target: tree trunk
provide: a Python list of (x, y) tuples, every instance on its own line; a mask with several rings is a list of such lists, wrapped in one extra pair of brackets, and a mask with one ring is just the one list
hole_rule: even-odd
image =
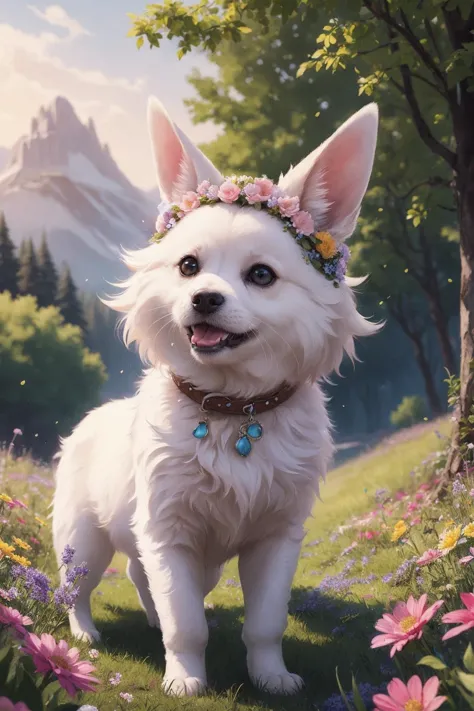
[(431, 316), (437, 335), (441, 351), (443, 364), (450, 374), (455, 374), (457, 370), (453, 348), (449, 336), (448, 321), (442, 307), (439, 291), (436, 290), (427, 294), (429, 304), (429, 308)]
[(413, 344), (416, 360), (424, 381), (425, 389), (429, 405), (434, 417), (438, 416), (443, 413), (443, 407), (437, 390), (436, 385), (425, 350), (421, 335), (413, 332), (409, 336)]
[[(466, 142), (470, 144), (470, 154), (465, 153), (460, 143), (457, 183), (460, 235), (461, 269), (460, 310), (460, 329), (461, 351), (460, 378), (461, 385), (459, 406), (455, 425), (453, 429), (450, 451), (445, 474), (448, 479), (453, 477), (462, 469), (462, 459), (459, 451), (460, 441), (460, 425), (466, 422), (468, 417), (471, 413), (474, 397), (474, 235), (474, 137), (473, 133), (474, 119), (473, 109), (471, 123), (466, 126), (466, 132), (471, 133)], [(466, 441), (474, 442), (474, 433), (472, 428)], [(469, 146), (465, 146), (465, 152)]]

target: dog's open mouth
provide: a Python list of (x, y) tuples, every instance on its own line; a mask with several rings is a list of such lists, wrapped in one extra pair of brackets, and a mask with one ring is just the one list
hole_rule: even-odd
[(250, 339), (256, 334), (252, 331), (241, 333), (232, 333), (225, 330), (206, 323), (199, 323), (186, 329), (192, 346), (193, 350), (204, 353), (211, 353), (220, 351), (226, 348), (235, 348)]

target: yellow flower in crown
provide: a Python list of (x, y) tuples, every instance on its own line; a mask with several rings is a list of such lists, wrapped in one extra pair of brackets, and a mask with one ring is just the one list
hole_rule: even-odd
[(0, 539), (0, 556), (8, 556), (12, 554), (15, 550), (14, 546), (11, 545)]
[(15, 536), (13, 536), (13, 540), (16, 545), (20, 548), (26, 551), (30, 551), (31, 550), (31, 546), (26, 542), (19, 538)]
[(400, 520), (395, 524), (393, 532), (391, 537), (391, 541), (394, 542), (398, 541), (407, 531), (408, 527), (404, 521)]
[(9, 558), (13, 561), (22, 566), (27, 567), (31, 566), (31, 562), (26, 558), (25, 557), (14, 554), (10, 554)]
[(328, 259), (334, 257), (337, 253), (338, 249), (335, 241), (328, 231), (321, 231), (314, 234), (317, 241), (315, 249), (319, 252), (324, 259)]

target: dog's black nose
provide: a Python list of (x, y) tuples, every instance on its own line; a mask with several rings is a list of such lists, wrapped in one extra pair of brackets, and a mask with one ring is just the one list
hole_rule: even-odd
[(202, 291), (194, 294), (192, 298), (192, 305), (197, 312), (203, 314), (211, 314), (218, 310), (225, 302), (225, 298), (221, 293)]

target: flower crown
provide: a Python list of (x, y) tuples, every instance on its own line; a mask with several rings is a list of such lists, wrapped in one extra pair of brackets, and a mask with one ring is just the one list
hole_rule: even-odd
[(205, 179), (195, 190), (184, 193), (179, 204), (163, 204), (159, 207), (163, 210), (156, 221), (156, 231), (151, 241), (159, 242), (175, 224), (192, 211), (204, 205), (212, 205), (220, 202), (228, 204), (237, 204), (265, 211), (283, 222), (284, 230), (291, 234), (301, 248), (305, 261), (321, 273), (337, 287), (344, 280), (350, 252), (346, 244), (338, 245), (328, 231), (316, 231), (314, 221), (310, 213), (300, 210), (299, 198), (285, 195), (282, 190), (266, 177), (256, 178), (231, 175), (219, 186), (213, 185)]

